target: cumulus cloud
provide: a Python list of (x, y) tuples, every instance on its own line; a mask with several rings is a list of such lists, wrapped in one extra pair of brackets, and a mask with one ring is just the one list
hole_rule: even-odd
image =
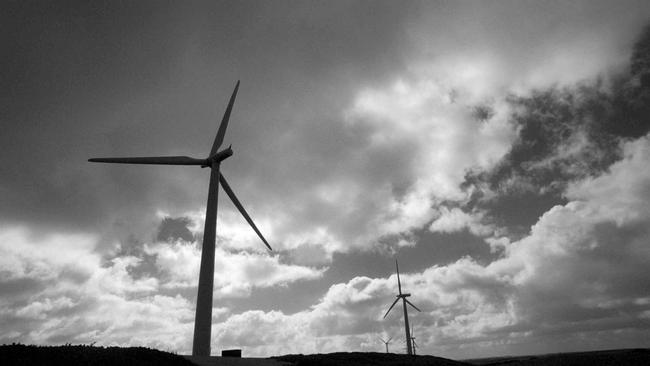
[(429, 227), (429, 231), (447, 233), (459, 231), (465, 229), (469, 230), (473, 234), (477, 236), (487, 236), (493, 233), (494, 229), (489, 226), (482, 223), (483, 214), (480, 212), (469, 214), (456, 207), (450, 209), (444, 206), (440, 208), (440, 215), (433, 221)]
[[(468, 174), (474, 172), (490, 172), (512, 157), (513, 147), (520, 143), (520, 132), (526, 127), (516, 117), (522, 108), (530, 107), (517, 102), (549, 88), (569, 88), (581, 83), (590, 83), (625, 68), (635, 34), (644, 20), (639, 14), (619, 11), (621, 17), (611, 22), (617, 25), (626, 24), (619, 33), (581, 17), (583, 12), (596, 13), (611, 8), (608, 4), (601, 3), (563, 16), (565, 10), (545, 3), (539, 9), (564, 17), (558, 29), (549, 30), (543, 22), (527, 24), (523, 33), (505, 31), (502, 21), (518, 29), (523, 7), (501, 4), (488, 7), (466, 4), (430, 5), (408, 33), (412, 42), (411, 57), (403, 69), (394, 73), (391, 80), (370, 83), (358, 89), (344, 111), (342, 139), (350, 135), (356, 137), (355, 145), (343, 147), (337, 159), (346, 159), (345, 169), (335, 162), (319, 161), (318, 166), (328, 171), (330, 176), (306, 186), (295, 208), (288, 210), (287, 218), (272, 220), (279, 240), (290, 249), (306, 244), (324, 246), (328, 252), (378, 248), (388, 240), (395, 246), (415, 244), (409, 234), (425, 227), (442, 216), (436, 207), (449, 200), (459, 207), (450, 212), (471, 215), (472, 208), (461, 207), (472, 200), (477, 190), (484, 200), (513, 192), (556, 193), (564, 188), (564, 182), (550, 182), (550, 186), (540, 187), (524, 174), (502, 178), (498, 189), (465, 183)], [(606, 166), (615, 154), (592, 140), (593, 136), (576, 124), (569, 138), (558, 139), (553, 152), (538, 161), (513, 161), (513, 165), (523, 163), (531, 173), (562, 170), (563, 174), (581, 178), (593, 172), (595, 165)], [(489, 236), (490, 226), (474, 211), (473, 233)], [(300, 216), (312, 206), (320, 207), (327, 215)], [(300, 225), (292, 226), (292, 236), (285, 223), (294, 223), (298, 216)], [(492, 16), (471, 18), (476, 10)], [(570, 17), (580, 17), (584, 22), (567, 22)], [(530, 215), (533, 221), (548, 206)], [(573, 97), (572, 93), (558, 94), (562, 98)], [(458, 18), (468, 17), (465, 22), (457, 22)], [(452, 232), (448, 224), (443, 232)], [(597, 88), (595, 94), (607, 92)], [(468, 225), (456, 225), (460, 230)], [(576, 114), (582, 113), (578, 104)], [(440, 220), (433, 228), (443, 224)]]
[[(188, 352), (194, 317), (194, 303), (181, 289), (195, 289), (198, 276), (200, 253), (196, 245), (178, 240), (173, 242), (146, 244), (141, 252), (134, 251), (133, 255), (118, 255), (108, 259), (96, 252), (97, 237), (90, 235), (57, 235), (36, 236), (27, 229), (19, 227), (3, 227), (0, 233), (0, 290), (5, 295), (0, 302), (0, 326), (6, 332), (0, 332), (0, 342), (16, 342), (51, 344), (74, 342), (107, 345), (142, 345), (165, 349)], [(215, 278), (215, 293), (220, 297), (245, 297), (256, 287), (282, 286), (294, 281), (319, 278), (325, 270), (280, 263), (279, 256), (271, 257), (243, 252), (233, 253), (218, 248)], [(138, 269), (143, 263), (142, 255), (148, 255), (160, 271), (153, 274)], [(216, 308), (213, 315), (217, 321), (230, 312), (228, 308)]]
[[(344, 146), (336, 159), (345, 159), (345, 165), (334, 159), (322, 162), (322, 170), (329, 172), (320, 179), (293, 192), (286, 205), (273, 211), (268, 224), (270, 235), (283, 249), (304, 251), (319, 245), (326, 254), (321, 258), (330, 258), (333, 252), (379, 249), (387, 244), (394, 247), (415, 245), (411, 234), (431, 222), (437, 215), (434, 206), (445, 200), (465, 202), (470, 196), (461, 186), (467, 171), (489, 169), (507, 153), (516, 135), (515, 127), (507, 121), (511, 111), (504, 95), (489, 100), (473, 98), (463, 94), (469, 87), (463, 84), (462, 78), (443, 80), (424, 74), (399, 76), (388, 83), (358, 90), (347, 107), (340, 123), (331, 127), (352, 143)], [(486, 70), (481, 77), (489, 77)]]
[[(363, 185), (363, 196), (344, 197), (343, 206), (361, 207), (368, 223), (356, 231), (351, 239), (356, 246), (368, 248), (375, 246), (379, 239), (408, 233), (425, 225), (436, 216), (434, 206), (444, 200), (463, 201), (468, 195), (460, 188), (465, 172), (471, 169), (488, 169), (507, 152), (515, 133), (507, 118), (510, 109), (505, 103), (493, 102), (488, 106), (490, 113), (482, 119), (476, 116), (477, 105), (472, 101), (458, 97), (455, 89), (463, 87), (455, 82), (445, 83), (424, 77), (401, 79), (381, 88), (366, 89), (359, 92), (346, 115), (345, 123), (351, 128), (363, 128), (368, 138), (364, 141), (363, 152), (368, 160), (366, 166), (380, 165), (382, 160), (380, 180), (372, 181), (360, 177), (356, 184)], [(365, 205), (365, 201), (372, 201), (372, 206)]]
[[(467, 257), (446, 265), (433, 266), (420, 272), (403, 271), (402, 284), (422, 313), (410, 312), (421, 351), (452, 357), (470, 357), (492, 353), (541, 352), (534, 344), (554, 345), (566, 350), (583, 338), (598, 333), (590, 347), (604, 347), (619, 339), (645, 339), (649, 331), (644, 321), (650, 309), (650, 289), (639, 276), (650, 259), (648, 248), (650, 213), (646, 204), (650, 187), (650, 176), (644, 167), (650, 156), (650, 136), (622, 144), (624, 158), (601, 175), (574, 183), (567, 192), (569, 203), (556, 206), (544, 214), (523, 239), (503, 244), (504, 256), (486, 265)], [(5, 230), (2, 238), (3, 270), (2, 287), (29, 276), (56, 279), (52, 286), (1, 301), (3, 329), (11, 329), (1, 340), (46, 343), (100, 341), (101, 344), (148, 345), (164, 349), (187, 350), (193, 317), (193, 305), (181, 295), (164, 295), (153, 292), (173, 283), (169, 278), (188, 280), (196, 270), (181, 272), (180, 267), (195, 267), (199, 251), (185, 243), (147, 245), (146, 250), (156, 255), (160, 266), (170, 277), (134, 279), (128, 269), (138, 265), (138, 259), (131, 256), (119, 257), (102, 264), (99, 256), (88, 251), (93, 245), (93, 237), (30, 238), (25, 230)], [(234, 314), (230, 309), (215, 309), (214, 347), (245, 347), (249, 355), (381, 349), (370, 340), (378, 334), (401, 335), (403, 324), (399, 311), (382, 320), (382, 315), (395, 297), (396, 276), (385, 278), (355, 277), (346, 282), (335, 284), (309, 309), (290, 314), (279, 311), (252, 310)], [(280, 264), (276, 257), (262, 258), (250, 253), (223, 254), (232, 264), (222, 262), (224, 271), (235, 279), (217, 286), (217, 291), (238, 286), (236, 281), (244, 279), (263, 286), (295, 280), (294, 275), (312, 278), (320, 273)], [(75, 251), (96, 269), (63, 281), (70, 259), (53, 258), (46, 271), (36, 270), (45, 258), (38, 254), (22, 253), (9, 244), (20, 241), (27, 246)]]
[[(279, 256), (242, 252), (233, 253), (220, 248), (216, 248), (215, 255), (215, 279), (214, 284), (216, 296), (233, 296), (237, 297), (248, 296), (254, 287), (268, 287), (288, 284), (300, 280), (312, 280), (321, 277), (325, 269), (317, 269), (301, 266), (281, 263)], [(156, 264), (167, 281), (162, 285), (166, 288), (175, 288), (196, 287), (199, 271), (201, 254), (199, 249), (195, 246), (180, 242), (169, 244), (159, 243), (145, 246), (145, 253), (156, 256)]]
[[(130, 345), (148, 345), (154, 347), (181, 347), (187, 342), (185, 334), (193, 317), (192, 305), (188, 300), (178, 296), (157, 295), (159, 281), (155, 278), (133, 278), (129, 270), (140, 263), (140, 259), (132, 256), (117, 257), (107, 262), (97, 253), (93, 251), (98, 238), (87, 235), (65, 235), (35, 236), (25, 228), (2, 227), (0, 239), (0, 251), (3, 262), (0, 286), (4, 295), (0, 307), (2, 329), (11, 331), (0, 334), (0, 342), (19, 342), (45, 344), (57, 344), (69, 342)], [(10, 291), (15, 284), (39, 284)], [(160, 337), (152, 339), (150, 331), (156, 329)]]
[[(253, 354), (302, 353), (324, 352), (357, 349), (366, 341), (370, 329), (378, 332), (382, 329), (379, 322), (382, 297), (389, 297), (387, 280), (375, 280), (364, 277), (357, 277), (348, 282), (333, 285), (319, 301), (309, 309), (292, 314), (287, 314), (277, 311), (264, 312), (258, 311), (249, 311), (231, 317), (226, 321), (214, 327), (218, 335), (215, 343), (223, 345), (242, 345)], [(361, 349), (374, 349), (366, 346)]]
[[(626, 157), (613, 165), (609, 171), (597, 177), (585, 179), (572, 185), (567, 194), (571, 201), (547, 211), (532, 228), (529, 235), (518, 241), (501, 243), (505, 248), (504, 257), (487, 264), (481, 264), (470, 258), (464, 258), (447, 265), (434, 266), (418, 273), (402, 273), (403, 287), (414, 296), (410, 299), (424, 311), (411, 315), (422, 351), (454, 357), (466, 357), (494, 354), (543, 352), (546, 346), (568, 351), (586, 337), (594, 339), (584, 347), (597, 348), (637, 339), (636, 345), (650, 333), (645, 320), (649, 309), (650, 289), (640, 275), (650, 259), (648, 246), (650, 214), (647, 203), (650, 177), (644, 167), (650, 156), (650, 135), (622, 145)], [(382, 315), (394, 298), (396, 279), (394, 275), (389, 278), (356, 277), (345, 283), (336, 284), (309, 310), (289, 315), (276, 312), (243, 313), (234, 320), (220, 325), (221, 341), (247, 344), (253, 353), (270, 352), (263, 342), (244, 341), (238, 326), (243, 318), (265, 328), (265, 340), (281, 339), (288, 352), (320, 352), (379, 348), (379, 344), (366, 343), (362, 341), (384, 331), (396, 336), (403, 332), (401, 316), (394, 315), (381, 322)], [(300, 347), (295, 346), (295, 339), (301, 339)], [(292, 325), (277, 329), (279, 323)]]
[(0, 244), (2, 244), (2, 255), (0, 255), (0, 272), (4, 280), (12, 280), (22, 278), (29, 278), (41, 280), (53, 280), (57, 278), (59, 270), (64, 269), (81, 278), (87, 278), (93, 274), (93, 270), (98, 262), (98, 257), (92, 253), (95, 242), (95, 237), (91, 235), (71, 235), (53, 234), (46, 236), (33, 235), (25, 228), (4, 226), (0, 232)]
[[(487, 325), (477, 320), (464, 324), (455, 315), (449, 324), (440, 328), (448, 342), (455, 327), (458, 334), (471, 335), (484, 342), (506, 336), (516, 343), (516, 337), (540, 338), (549, 343), (554, 343), (545, 337), (549, 334), (566, 332), (566, 323), (572, 324), (573, 332), (563, 335), (571, 342), (591, 332), (603, 332), (601, 348), (619, 332), (641, 334), (648, 331), (640, 320), (641, 314), (647, 310), (643, 304), (650, 293), (649, 288), (639, 281), (638, 275), (649, 258), (650, 253), (646, 245), (649, 233), (646, 228), (650, 215), (646, 204), (650, 177), (642, 167), (648, 156), (649, 138), (644, 138), (624, 144), (625, 158), (613, 165), (607, 173), (575, 183), (566, 194), (571, 201), (546, 212), (532, 228), (529, 236), (507, 245), (505, 257), (484, 266), (469, 262), (458, 262), (446, 268), (441, 267), (431, 272), (449, 275), (452, 268), (459, 270), (456, 276), (445, 278), (440, 284), (453, 287), (454, 295), (470, 291), (479, 302), (470, 315), (491, 322)], [(433, 285), (424, 287), (433, 293), (446, 290)], [(493, 314), (483, 314), (487, 306)], [(602, 190), (615, 190), (608, 194)]]
[[(511, 93), (525, 94), (536, 88), (578, 82), (625, 64), (633, 35), (645, 19), (634, 1), (627, 7), (601, 2), (564, 7), (557, 4), (416, 4), (404, 7), (389, 3), (378, 4), (369, 16), (354, 3), (315, 9), (313, 4), (285, 9), (256, 5), (265, 22), (236, 6), (231, 10), (242, 16), (230, 16), (217, 22), (195, 21), (207, 14), (227, 14), (209, 6), (156, 8), (159, 17), (142, 22), (131, 13), (145, 11), (117, 6), (113, 14), (124, 21), (124, 33), (104, 28), (110, 21), (86, 24), (83, 32), (67, 13), (43, 15), (36, 31), (26, 32), (14, 21), (6, 21), (18, 43), (15, 61), (5, 68), (22, 96), (52, 89), (41, 85), (65, 85), (59, 77), (75, 80), (62, 102), (44, 91), (39, 100), (17, 103), (9, 121), (40, 121), (40, 110), (46, 109), (52, 123), (40, 123), (38, 128), (12, 129), (3, 142), (13, 156), (25, 156), (32, 164), (5, 162), (11, 174), (2, 174), (8, 199), (0, 209), (9, 220), (52, 223), (59, 226), (83, 225), (104, 233), (106, 246), (133, 235), (142, 241), (153, 224), (152, 211), (165, 210), (174, 216), (204, 205), (206, 177), (202, 170), (79, 165), (79, 156), (110, 154), (185, 154), (203, 156), (212, 139), (215, 115), (214, 102), (228, 98), (230, 74), (221, 72), (226, 53), (242, 68), (232, 72), (246, 75), (241, 95), (227, 137), (235, 143), (237, 164), (224, 163), (225, 172), (264, 233), (282, 250), (322, 248), (324, 263), (336, 252), (374, 248), (388, 240), (397, 246), (414, 246), (409, 232), (426, 227), (437, 216), (432, 206), (445, 199), (464, 200), (468, 194), (457, 187), (468, 169), (488, 169), (506, 153), (516, 134), (506, 120), (511, 108), (504, 98)], [(231, 238), (228, 245), (239, 248), (255, 246), (250, 232), (226, 202), (219, 231)], [(95, 57), (93, 52), (76, 52), (80, 44), (102, 54), (106, 51), (91, 41), (96, 34), (105, 34), (121, 52), (108, 52), (116, 58)], [(212, 34), (230, 34), (235, 18), (242, 25), (239, 36), (250, 41), (249, 46), (223, 39), (215, 53)], [(52, 151), (60, 159), (52, 176), (40, 176), (47, 168), (40, 157)], [(23, 66), (45, 71), (42, 82), (24, 80)], [(531, 18), (526, 11), (538, 11), (558, 18), (554, 28), (542, 18)], [(140, 27), (159, 29), (165, 41), (150, 41)], [(75, 144), (66, 143), (62, 130), (75, 132)], [(59, 55), (75, 55), (76, 69)], [(28, 41), (35, 34), (52, 36), (41, 42)], [(52, 57), (48, 41), (59, 45), (57, 57)], [(67, 24), (59, 33), (46, 31), (59, 23)], [(602, 22), (593, 22), (602, 14), (617, 14)], [(179, 129), (179, 119), (194, 127)], [(86, 73), (77, 72), (81, 64), (90, 68)], [(174, 28), (191, 29), (190, 33), (176, 32)], [(303, 24), (319, 24), (306, 31)], [(262, 50), (267, 58), (253, 57)], [(13, 197), (29, 200), (28, 206)], [(37, 197), (28, 192), (47, 192)], [(140, 44), (148, 45), (142, 56)], [(82, 7), (79, 13), (95, 12)], [(33, 185), (26, 193), (25, 181)]]
[(650, 193), (648, 185), (650, 174), (645, 167), (650, 157), (650, 153), (648, 141), (650, 137), (646, 136), (637, 140), (625, 142), (622, 147), (623, 159), (609, 167), (609, 171), (605, 174), (574, 183), (569, 186), (566, 193), (567, 198), (576, 201), (588, 201), (595, 210), (594, 214), (606, 218), (613, 219), (620, 226), (643, 222), (650, 216), (650, 207), (647, 203)]

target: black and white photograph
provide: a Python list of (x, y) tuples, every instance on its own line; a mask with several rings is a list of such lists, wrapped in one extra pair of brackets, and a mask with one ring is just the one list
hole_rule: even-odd
[(185, 365), (189, 366), (422, 365), (650, 365), (650, 3), (646, 0), (375, 0), (216, 0), (212, 1), (132, 0), (0, 0), (0, 365)]

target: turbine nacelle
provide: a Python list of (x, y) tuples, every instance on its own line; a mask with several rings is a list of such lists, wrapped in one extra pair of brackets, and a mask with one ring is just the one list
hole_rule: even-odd
[(222, 150), (210, 157), (206, 159), (205, 158), (205, 163), (201, 166), (202, 168), (209, 167), (210, 167), (215, 163), (219, 164), (222, 161), (233, 155), (233, 151), (231, 147), (233, 145), (231, 145), (227, 148)]
[(402, 294), (396, 295), (397, 298), (402, 298), (409, 297), (412, 295), (409, 293), (406, 293)]

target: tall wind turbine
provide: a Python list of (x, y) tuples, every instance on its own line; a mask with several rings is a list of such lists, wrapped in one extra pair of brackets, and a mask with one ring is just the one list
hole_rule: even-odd
[(389, 353), (388, 345), (392, 339), (392, 337), (389, 337), (388, 340), (384, 340), (383, 338), (379, 338), (385, 345), (386, 349), (386, 353)]
[(408, 320), (407, 303), (420, 313), (420, 310), (408, 300), (406, 298), (412, 295), (409, 293), (402, 293), (401, 287), (401, 283), (399, 273), (399, 269), (398, 264), (396, 259), (396, 265), (398, 284), (398, 289), (399, 293), (396, 296), (397, 298), (390, 307), (384, 316), (385, 319), (386, 317), (398, 301), (402, 299), (404, 315), (405, 329), (407, 350), (407, 354), (411, 355), (413, 354), (413, 350), (411, 342), (411, 336), (409, 324)]
[(89, 159), (90, 162), (136, 164), (183, 165), (191, 165), (211, 168), (202, 249), (194, 331), (192, 356), (209, 356), (211, 335), (215, 252), (216, 225), (218, 201), (218, 189), (220, 184), (228, 196), (269, 250), (273, 250), (268, 243), (245, 210), (220, 171), (220, 163), (233, 154), (231, 147), (219, 151), (224, 139), (230, 116), (240, 83), (238, 80), (231, 96), (208, 157), (204, 159), (200, 159), (183, 156), (141, 157), (106, 158), (95, 158)]

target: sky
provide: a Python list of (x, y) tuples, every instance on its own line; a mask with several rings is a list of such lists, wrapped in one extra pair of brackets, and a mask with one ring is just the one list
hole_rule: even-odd
[(197, 167), (112, 165), (87, 163), (90, 157), (183, 155), (206, 158), (236, 80), (242, 82), (223, 144), (232, 144), (234, 155), (223, 162), (220, 169), (274, 250), (269, 252), (221, 191), (218, 217), (211, 352), (240, 347), (245, 357), (349, 351), (382, 352), (385, 348), (379, 337), (392, 337), (391, 352), (405, 352), (402, 314), (395, 310), (382, 319), (397, 292), (395, 258), (399, 261), (403, 286), (421, 312), (410, 311), (409, 318), (420, 353), (459, 359), (494, 356), (649, 346), (650, 333), (650, 170), (650, 2), (631, 1), (350, 1), (86, 2), (6, 1), (1, 4), (0, 181), (0, 343), (144, 346), (185, 354), (190, 353), (209, 172)]

